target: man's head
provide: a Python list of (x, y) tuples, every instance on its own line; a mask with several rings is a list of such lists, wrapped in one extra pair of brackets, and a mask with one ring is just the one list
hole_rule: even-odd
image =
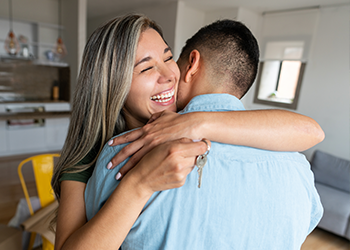
[(255, 38), (248, 28), (240, 22), (226, 19), (217, 21), (200, 29), (195, 35), (186, 41), (186, 45), (183, 48), (178, 61), (181, 73), (181, 77), (179, 85), (179, 92), (178, 96), (179, 102), (178, 109), (182, 109), (193, 97), (201, 94), (218, 93), (228, 93), (233, 95), (240, 99), (245, 95), (255, 80), (257, 73), (259, 58), (259, 50), (257, 42)]

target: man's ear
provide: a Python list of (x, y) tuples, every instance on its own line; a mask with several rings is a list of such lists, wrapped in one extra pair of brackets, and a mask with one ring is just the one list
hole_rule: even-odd
[(188, 60), (188, 64), (186, 68), (186, 72), (184, 80), (187, 82), (191, 81), (191, 80), (198, 72), (200, 68), (200, 52), (197, 50), (192, 50), (190, 54)]

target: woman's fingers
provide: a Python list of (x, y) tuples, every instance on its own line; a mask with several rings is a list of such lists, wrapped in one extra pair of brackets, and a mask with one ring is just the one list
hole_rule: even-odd
[(137, 129), (122, 135), (114, 138), (109, 141), (108, 140), (108, 145), (113, 146), (114, 146), (126, 143), (137, 140), (138, 139), (142, 136), (144, 132), (143, 132), (141, 128), (139, 129)]
[(120, 139), (115, 137), (114, 143), (110, 145), (116, 145), (116, 143), (124, 143), (134, 139), (136, 139), (128, 145), (123, 148), (120, 152), (113, 157), (107, 168), (112, 169), (119, 164), (129, 157), (131, 157), (128, 163), (129, 167), (125, 168), (129, 170), (141, 159), (143, 155), (150, 151), (154, 147), (165, 142), (165, 141), (172, 140), (173, 134), (167, 133), (158, 132), (156, 136), (151, 130), (155, 125), (145, 125), (144, 127), (131, 132), (126, 135), (122, 135)]
[[(138, 140), (136, 140), (136, 141), (132, 143), (127, 145), (119, 152), (113, 157), (107, 167), (108, 169), (112, 169), (119, 164), (132, 155), (139, 151), (143, 146), (144, 145), (142, 141)], [(135, 158), (131, 161), (134, 162)]]
[(123, 176), (139, 162), (145, 154), (146, 154), (152, 149), (150, 148), (146, 148), (144, 147), (141, 149), (132, 156), (125, 164), (120, 170), (119, 173), (122, 177)]
[(173, 145), (177, 148), (174, 148), (174, 153), (175, 153), (179, 154), (185, 158), (191, 158), (204, 154), (207, 150), (207, 143), (210, 147), (211, 143), (209, 140), (205, 139), (206, 143), (201, 140), (194, 140), (186, 138), (182, 138), (168, 143), (172, 144), (173, 142)]
[(195, 160), (197, 156), (205, 153), (207, 149), (206, 143), (200, 142), (195, 142), (186, 138), (181, 139), (165, 143), (156, 147), (146, 154), (133, 170), (133, 173), (141, 173), (141, 177), (140, 181), (142, 181), (147, 189), (154, 191), (159, 191), (179, 187), (184, 184), (188, 174), (191, 172), (195, 164)]
[(148, 124), (153, 122), (163, 115), (165, 111), (161, 111), (163, 112), (160, 112), (153, 114), (147, 123)]

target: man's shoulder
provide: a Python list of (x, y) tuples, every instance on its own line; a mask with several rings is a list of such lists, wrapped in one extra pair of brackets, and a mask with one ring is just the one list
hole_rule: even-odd
[(192, 112), (198, 112), (202, 111), (206, 112), (215, 111), (228, 111), (241, 110), (245, 110), (245, 109), (241, 101), (236, 97), (232, 95), (224, 93), (219, 93), (221, 94), (214, 93), (216, 94), (208, 94), (200, 95), (193, 97), (183, 110), (178, 113), (182, 114)]
[(113, 156), (120, 152), (122, 148), (123, 148), (128, 144), (125, 144), (113, 146), (108, 145), (108, 143), (106, 143), (103, 148), (99, 155), (99, 156), (96, 163), (96, 167), (102, 163), (107, 161), (107, 163), (111, 160)]
[(250, 147), (245, 146), (225, 144), (217, 142), (212, 142), (212, 145), (210, 153), (215, 157), (223, 157), (226, 159), (234, 160), (235, 159), (242, 161), (250, 162), (269, 161), (290, 161), (299, 162), (302, 164), (309, 164), (309, 163), (304, 155), (298, 152), (274, 151), (267, 150)]

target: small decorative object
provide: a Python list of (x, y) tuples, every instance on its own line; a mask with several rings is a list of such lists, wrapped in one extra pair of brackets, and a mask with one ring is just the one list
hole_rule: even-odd
[(13, 1), (9, 0), (9, 13), (10, 19), (9, 17), (10, 25), (10, 30), (6, 39), (4, 47), (8, 54), (12, 55), (16, 55), (20, 50), (20, 47), (18, 42), (13, 31), (12, 24), (12, 2)]
[(54, 61), (55, 59), (55, 53), (53, 51), (49, 50), (48, 50), (44, 52), (45, 55), (47, 60), (50, 61)]
[(53, 87), (52, 92), (53, 90), (52, 95), (52, 97), (54, 101), (58, 101), (59, 97), (59, 85), (58, 81), (54, 81)]
[(4, 47), (8, 54), (11, 55), (15, 55), (20, 51), (20, 47), (18, 42), (12, 30), (10, 30), (8, 36), (5, 41), (5, 45)]
[(28, 45), (28, 38), (22, 35), (19, 35), (19, 39), (18, 39), (21, 44), (21, 56), (26, 57), (24, 58), (28, 58), (30, 57)]
[(55, 53), (57, 58), (60, 59), (62, 59), (67, 53), (67, 51), (65, 45), (64, 45), (62, 40), (61, 37), (58, 37), (55, 49)]
[(59, 34), (56, 45), (54, 52), (56, 56), (57, 59), (60, 60), (67, 54), (67, 51), (65, 46), (61, 37), (61, 0), (59, 0), (59, 11), (58, 15), (59, 19)]

